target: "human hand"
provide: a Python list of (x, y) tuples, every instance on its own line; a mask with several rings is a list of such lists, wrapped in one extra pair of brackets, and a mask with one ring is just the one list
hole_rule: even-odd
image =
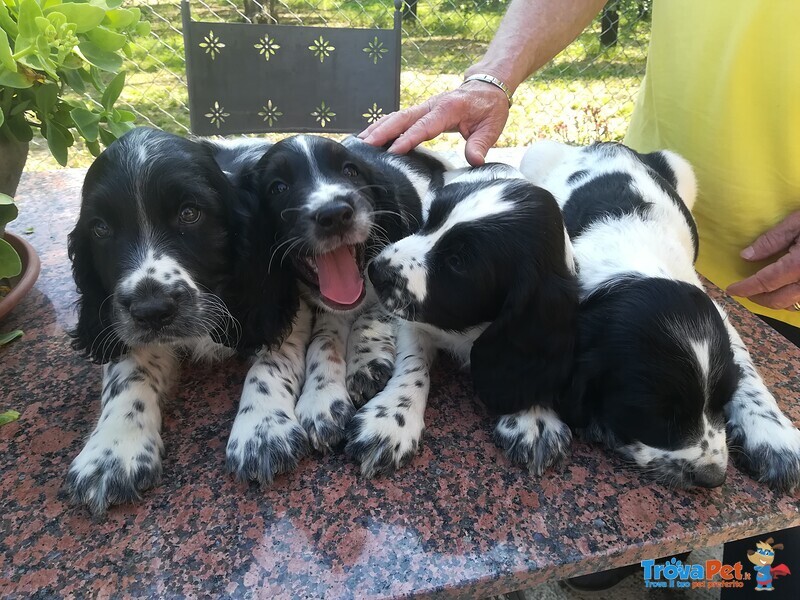
[(458, 131), (467, 141), (465, 152), (467, 161), (475, 167), (484, 164), (486, 154), (498, 139), (508, 118), (509, 110), (508, 100), (504, 92), (498, 88), (479, 81), (472, 81), (454, 90), (437, 95), (416, 106), (384, 116), (361, 133), (359, 137), (369, 144), (380, 146), (395, 139), (388, 151), (401, 154), (408, 152), (424, 141), (430, 140), (447, 131)]
[(732, 295), (749, 298), (753, 302), (769, 308), (778, 309), (795, 309), (794, 304), (800, 301), (800, 236), (800, 210), (791, 214), (780, 223), (757, 238), (752, 245), (741, 252), (741, 258), (750, 261), (760, 261), (785, 251), (784, 255), (751, 276), (729, 286), (727, 290)]

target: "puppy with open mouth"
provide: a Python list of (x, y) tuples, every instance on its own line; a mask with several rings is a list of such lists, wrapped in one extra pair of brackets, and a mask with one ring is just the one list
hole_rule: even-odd
[(242, 176), (242, 185), (270, 209), (279, 229), (267, 269), (290, 262), (306, 299), (318, 310), (307, 358), (306, 384), (295, 410), (315, 449), (325, 452), (342, 440), (346, 425), (356, 409), (382, 389), (392, 373), (395, 358), (394, 319), (381, 313), (365, 275), (367, 265), (385, 246), (416, 231), (423, 219), (423, 200), (431, 190), (442, 186), (446, 163), (420, 150), (404, 156), (391, 155), (351, 137), (341, 143), (322, 137), (303, 135), (286, 139), (271, 146), (256, 165)]

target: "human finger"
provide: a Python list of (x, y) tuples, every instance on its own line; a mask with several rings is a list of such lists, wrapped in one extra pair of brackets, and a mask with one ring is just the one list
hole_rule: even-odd
[(797, 240), (800, 235), (800, 211), (796, 211), (787, 217), (777, 225), (760, 236), (748, 247), (744, 249), (741, 253), (743, 259), (755, 261), (765, 259), (787, 249)]
[(481, 122), (478, 126), (472, 133), (468, 135), (465, 150), (465, 156), (468, 162), (473, 166), (479, 166), (483, 164), (488, 151), (498, 140), (502, 132), (505, 122), (501, 123), (495, 120), (488, 119)]
[(783, 256), (775, 262), (768, 265), (749, 277), (745, 279), (730, 285), (727, 289), (728, 293), (736, 296), (747, 297), (775, 291), (784, 286), (800, 281), (800, 248)]
[(382, 146), (398, 137), (431, 110), (431, 101), (429, 100), (421, 104), (414, 106), (404, 110), (392, 113), (382, 118), (368, 128), (358, 136), (366, 143), (377, 146)]
[(459, 103), (445, 102), (439, 102), (431, 111), (421, 117), (399, 136), (388, 151), (403, 154), (411, 150), (423, 142), (431, 140), (444, 132), (454, 130), (464, 117), (463, 110)]
[(749, 298), (752, 301), (758, 304), (769, 308), (781, 310), (797, 310), (794, 305), (800, 301), (800, 283), (794, 283), (783, 287), (775, 291), (763, 294), (758, 294)]

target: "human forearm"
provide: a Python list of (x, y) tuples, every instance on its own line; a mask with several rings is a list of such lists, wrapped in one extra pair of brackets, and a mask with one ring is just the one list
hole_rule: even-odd
[(605, 4), (607, 0), (513, 0), (483, 58), (465, 72), (466, 76), (478, 73), (490, 74), (507, 84), (513, 91), (528, 77), (556, 55), (578, 36)]

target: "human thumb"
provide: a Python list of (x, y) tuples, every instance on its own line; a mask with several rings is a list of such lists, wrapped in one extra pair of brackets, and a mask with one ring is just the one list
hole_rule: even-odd
[(486, 155), (499, 136), (494, 134), (488, 127), (480, 127), (467, 139), (465, 153), (466, 158), (470, 165), (474, 167), (480, 166), (484, 164)]

